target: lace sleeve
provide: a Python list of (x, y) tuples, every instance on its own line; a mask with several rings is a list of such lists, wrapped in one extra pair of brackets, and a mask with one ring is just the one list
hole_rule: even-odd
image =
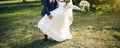
[(79, 6), (73, 5), (71, 2), (68, 6), (71, 8), (75, 9), (76, 10), (81, 10), (81, 8), (77, 7)]
[(60, 0), (56, 0), (58, 4), (60, 1)]

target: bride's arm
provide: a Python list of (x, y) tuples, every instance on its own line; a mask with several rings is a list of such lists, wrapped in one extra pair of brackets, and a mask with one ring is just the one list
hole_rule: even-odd
[(80, 8), (78, 6), (71, 4), (71, 7), (76, 10), (83, 11), (85, 11), (85, 8), (84, 7)]
[(61, 0), (56, 0), (57, 3), (61, 2), (59, 1)]
[(77, 6), (73, 5), (73, 9), (82, 11), (82, 8), (80, 8)]
[(59, 6), (59, 2), (61, 1), (57, 0), (56, 0), (57, 6), (58, 7)]

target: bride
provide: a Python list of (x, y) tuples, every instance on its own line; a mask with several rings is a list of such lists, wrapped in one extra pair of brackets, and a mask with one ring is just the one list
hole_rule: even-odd
[(58, 3), (58, 8), (52, 11), (51, 12), (52, 17), (53, 15), (52, 19), (49, 19), (47, 15), (44, 16), (38, 23), (38, 28), (40, 28), (43, 33), (47, 35), (54, 40), (59, 42), (63, 41), (67, 39), (72, 39), (72, 36), (70, 32), (70, 25), (71, 25), (73, 20), (73, 16), (71, 15), (73, 15), (72, 11), (73, 13), (72, 9), (76, 9), (82, 11), (85, 9), (83, 7), (83, 10), (80, 8), (72, 4), (72, 0), (65, 0), (63, 1), (57, 1)]

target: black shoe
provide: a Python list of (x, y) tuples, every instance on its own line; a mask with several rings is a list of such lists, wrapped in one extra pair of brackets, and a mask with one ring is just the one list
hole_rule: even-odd
[(47, 41), (48, 40), (47, 36), (48, 37), (45, 33), (44, 35), (44, 39), (42, 40)]

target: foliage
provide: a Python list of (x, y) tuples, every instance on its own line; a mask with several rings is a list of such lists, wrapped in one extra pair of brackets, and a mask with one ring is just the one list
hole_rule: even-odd
[(81, 0), (73, 0), (73, 4), (78, 5), (79, 4)]
[[(116, 12), (120, 12), (120, 4), (119, 6), (120, 0), (85, 0), (89, 2), (90, 2), (90, 7), (91, 5), (90, 9), (93, 11), (94, 9), (94, 11), (98, 11), (101, 15), (102, 12), (112, 11)], [(82, 0), (73, 0), (74, 4), (76, 5)], [(100, 11), (101, 12), (99, 12), (99, 11)]]
[(98, 16), (106, 12), (111, 11), (112, 7), (111, 9), (111, 5), (107, 4), (103, 4), (105, 5), (94, 5), (95, 9), (95, 13), (92, 14)]
[(114, 37), (119, 40), (120, 40), (120, 32), (114, 32), (113, 37)]
[(113, 11), (118, 12), (120, 12), (120, 0), (116, 0), (116, 1), (113, 5), (112, 7)]

